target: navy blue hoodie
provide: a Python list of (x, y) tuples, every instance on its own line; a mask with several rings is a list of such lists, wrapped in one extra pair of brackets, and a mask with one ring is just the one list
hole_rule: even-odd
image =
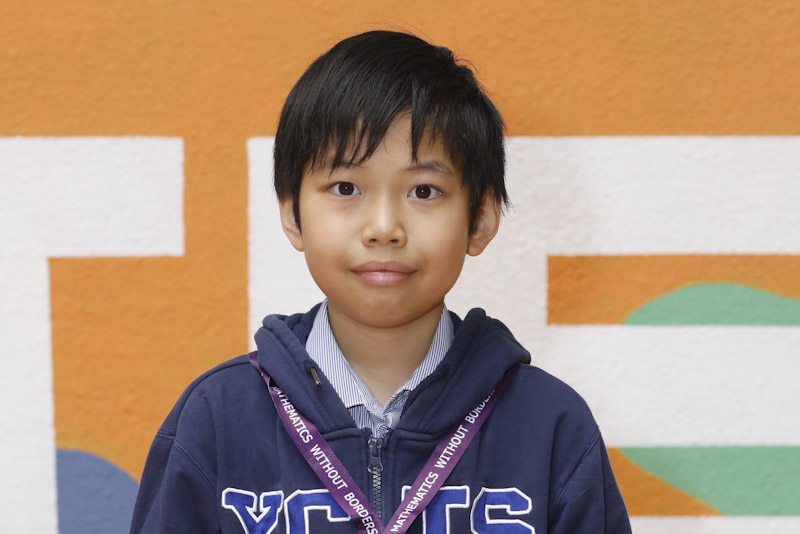
[[(130, 533), (252, 534), (285, 533), (353, 533), (357, 531), (296, 449), (279, 418), (264, 382), (243, 355), (203, 374), (186, 389), (156, 435), (145, 466)], [(523, 365), (471, 445), (426, 510), (412, 523), (409, 533), (445, 534), (450, 533), (622, 534), (631, 532), (626, 512), (598, 428), (584, 400), (568, 386), (534, 366)], [(309, 370), (315, 365), (303, 348), (318, 307), (305, 314), (266, 317), (256, 336), (259, 362), (302, 413), (313, 422), (386, 522), (446, 431), (489, 395), (509, 367), (528, 363), (530, 357), (503, 324), (475, 308), (461, 321), (454, 314), (455, 339), (441, 365), (410, 394), (399, 424), (370, 450), (368, 432), (355, 427), (351, 416), (328, 381), (318, 371), (321, 384), (317, 387)], [(367, 471), (370, 465), (381, 467), (376, 477)]]

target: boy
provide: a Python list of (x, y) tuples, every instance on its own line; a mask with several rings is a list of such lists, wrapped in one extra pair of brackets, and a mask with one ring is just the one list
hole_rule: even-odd
[(631, 531), (599, 431), (583, 400), (564, 384), (528, 364), (530, 357), (502, 324), (475, 308), (462, 320), (445, 310), (444, 297), (458, 278), (466, 254), (479, 255), (496, 234), (505, 193), (502, 119), (467, 67), (455, 63), (451, 52), (404, 33), (375, 31), (345, 39), (313, 63), (294, 86), (283, 109), (275, 141), (275, 183), (284, 231), (295, 248), (304, 252), (310, 272), (327, 299), (306, 314), (267, 317), (256, 335), (258, 350), (214, 368), (189, 386), (156, 435), (143, 475), (131, 532), (186, 533), (468, 533), (623, 533)]

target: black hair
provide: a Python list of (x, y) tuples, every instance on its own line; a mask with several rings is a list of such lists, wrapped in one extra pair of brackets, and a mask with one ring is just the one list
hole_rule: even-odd
[(468, 66), (456, 60), (450, 49), (430, 44), (411, 34), (389, 31), (371, 31), (344, 39), (313, 62), (299, 79), (288, 96), (281, 113), (274, 145), (275, 190), (280, 200), (292, 199), (295, 221), (300, 227), (299, 194), (303, 173), (307, 168), (316, 169), (325, 163), (334, 169), (344, 165), (357, 165), (368, 159), (379, 145), (392, 122), (399, 114), (410, 113), (412, 158), (416, 159), (418, 146), (427, 129), (435, 139), (441, 140), (448, 156), (461, 174), (463, 183), (469, 190), (469, 225), (473, 229), (483, 196), (491, 191), (497, 201), (508, 203), (505, 181), (504, 125), (499, 112), (485, 93)]

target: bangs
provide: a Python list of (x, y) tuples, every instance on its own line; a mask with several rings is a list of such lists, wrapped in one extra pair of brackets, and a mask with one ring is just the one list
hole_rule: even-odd
[(359, 166), (370, 158), (383, 140), (390, 126), (398, 119), (410, 118), (411, 122), (410, 144), (412, 161), (416, 162), (420, 144), (425, 140), (431, 145), (441, 140), (447, 156), (456, 167), (460, 169), (460, 162), (455, 158), (448, 142), (449, 136), (445, 135), (443, 121), (435, 119), (444, 116), (436, 110), (425, 110), (415, 115), (410, 109), (404, 109), (389, 118), (382, 113), (362, 114), (355, 118), (343, 116), (330, 136), (321, 139), (316, 143), (311, 144), (317, 148), (306, 163), (310, 171), (324, 170), (333, 171), (341, 167)]

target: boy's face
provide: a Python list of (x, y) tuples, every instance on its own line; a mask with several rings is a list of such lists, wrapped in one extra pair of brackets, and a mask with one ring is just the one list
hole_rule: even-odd
[(331, 316), (340, 313), (365, 326), (388, 327), (405, 325), (440, 310), (445, 296), (459, 277), (466, 254), (478, 255), (496, 233), (499, 220), (499, 206), (489, 194), (482, 205), (474, 232), (469, 233), (469, 196), (460, 176), (440, 143), (424, 137), (419, 145), (417, 162), (411, 161), (410, 118), (399, 117), (393, 122), (381, 144), (369, 159), (359, 166), (342, 167), (331, 172), (327, 166), (304, 173), (299, 196), (301, 232), (293, 219), (291, 200), (280, 203), (283, 227), (295, 248), (304, 252), (311, 275), (328, 299)]

